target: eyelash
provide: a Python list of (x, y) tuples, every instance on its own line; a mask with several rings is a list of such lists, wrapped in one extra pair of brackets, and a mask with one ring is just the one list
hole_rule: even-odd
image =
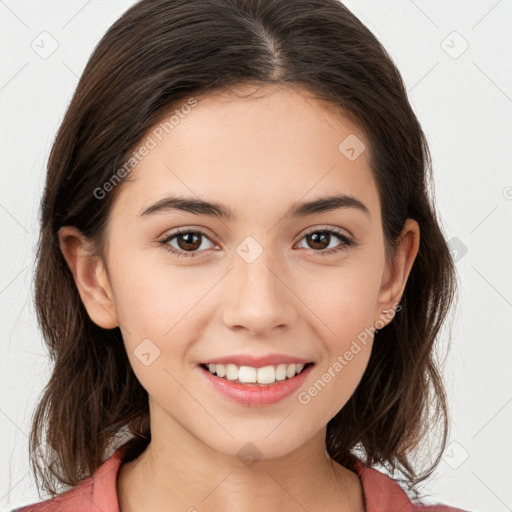
[[(346, 249), (351, 246), (357, 245), (357, 243), (348, 237), (340, 230), (333, 228), (324, 229), (322, 228), (316, 228), (305, 233), (299, 241), (310, 234), (317, 233), (326, 233), (333, 234), (343, 242), (337, 247), (327, 250), (318, 250), (310, 249), (313, 253), (324, 256), (333, 254)], [(179, 257), (196, 257), (197, 253), (178, 250), (168, 244), (171, 240), (180, 235), (183, 234), (193, 233), (202, 235), (210, 241), (213, 242), (205, 232), (198, 228), (196, 229), (180, 229), (172, 233), (163, 240), (158, 243), (171, 253)]]

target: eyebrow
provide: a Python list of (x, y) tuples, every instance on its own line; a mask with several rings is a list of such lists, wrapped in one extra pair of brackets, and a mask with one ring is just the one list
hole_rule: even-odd
[[(147, 217), (159, 213), (163, 213), (175, 210), (185, 211), (193, 214), (214, 217), (233, 221), (237, 218), (233, 211), (224, 205), (216, 202), (212, 202), (190, 197), (182, 197), (175, 196), (163, 198), (156, 203), (141, 211), (139, 218)], [(339, 194), (319, 198), (311, 201), (299, 202), (293, 203), (289, 210), (284, 214), (283, 218), (296, 217), (304, 217), (309, 215), (331, 211), (337, 209), (353, 208), (362, 212), (371, 220), (371, 216), (369, 210), (363, 202), (353, 196), (345, 194)]]

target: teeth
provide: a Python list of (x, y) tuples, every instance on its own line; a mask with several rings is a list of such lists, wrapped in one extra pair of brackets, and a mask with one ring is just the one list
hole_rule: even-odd
[(227, 364), (226, 367), (226, 374), (225, 378), (228, 380), (234, 380), (238, 379), (238, 367), (237, 367), (233, 364)]
[(247, 366), (241, 366), (238, 371), (238, 378), (240, 382), (247, 383), (256, 383), (257, 379), (257, 374), (258, 370), (255, 368)]
[(213, 371), (214, 373), (216, 370), (217, 376), (221, 377), (225, 377), (226, 373), (226, 369), (225, 365), (221, 364), (212, 365), (215, 367)]
[(275, 380), (281, 381), (286, 379), (287, 375), (287, 365), (285, 364), (280, 364), (276, 366), (275, 371)]
[(232, 381), (237, 381), (240, 383), (248, 383), (269, 384), (291, 378), (300, 373), (304, 369), (304, 364), (280, 364), (276, 366), (268, 366), (260, 368), (256, 368), (248, 366), (244, 366), (238, 367), (237, 365), (229, 363), (230, 364), (208, 364), (207, 366), (210, 373), (215, 374), (219, 377)]

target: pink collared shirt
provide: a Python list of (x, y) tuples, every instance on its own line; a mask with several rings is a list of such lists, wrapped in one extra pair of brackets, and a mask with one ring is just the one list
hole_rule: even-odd
[[(13, 510), (12, 512), (119, 512), (119, 507), (117, 495), (117, 476), (126, 448), (125, 444), (114, 452), (96, 471), (92, 476), (84, 479), (75, 487), (53, 498)], [(375, 469), (364, 466), (361, 462), (356, 462), (354, 468), (362, 483), (365, 501), (365, 512), (467, 512), (461, 509), (442, 505), (426, 505), (418, 503), (412, 503), (400, 485), (391, 478)]]

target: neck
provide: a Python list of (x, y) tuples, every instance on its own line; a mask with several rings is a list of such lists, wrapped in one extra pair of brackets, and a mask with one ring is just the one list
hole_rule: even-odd
[[(118, 477), (118, 491), (120, 512), (134, 512), (138, 510), (166, 511), (183, 510), (191, 511), (260, 512), (264, 510), (318, 510), (343, 512), (364, 511), (362, 487), (357, 475), (332, 460), (325, 450), (325, 429), (321, 430), (297, 449), (283, 456), (275, 458), (250, 458), (222, 453), (206, 445), (177, 424), (166, 424), (164, 429), (155, 428), (152, 416), (151, 441), (143, 452), (135, 459), (122, 465)], [(255, 454), (255, 448), (247, 443), (245, 452)]]

